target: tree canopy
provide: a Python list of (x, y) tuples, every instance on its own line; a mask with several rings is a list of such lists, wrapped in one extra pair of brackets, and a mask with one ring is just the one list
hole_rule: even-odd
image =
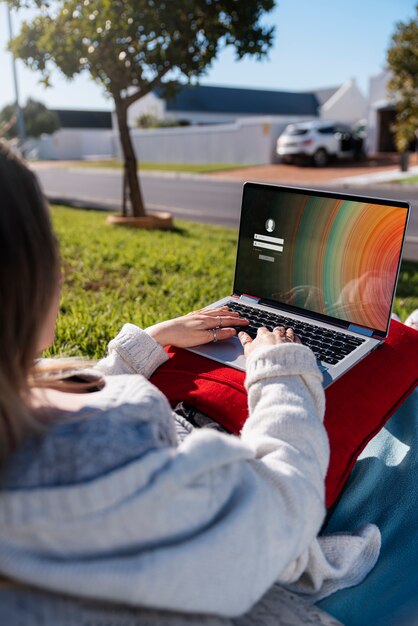
[(388, 50), (387, 58), (388, 66), (391, 72), (391, 78), (388, 85), (389, 93), (395, 97), (397, 113), (393, 129), (395, 133), (395, 143), (399, 151), (406, 151), (411, 143), (416, 139), (416, 133), (418, 129), (418, 4), (415, 17), (407, 22), (399, 22), (392, 37), (391, 44)]
[(260, 59), (266, 55), (273, 42), (274, 27), (263, 24), (263, 16), (274, 8), (275, 0), (159, 0), (8, 0), (12, 6), (37, 6), (40, 12), (32, 22), (23, 24), (20, 33), (11, 43), (11, 50), (31, 68), (40, 72), (45, 85), (49, 83), (51, 69), (56, 65), (69, 79), (81, 72), (88, 72), (114, 100), (125, 163), (125, 172), (133, 214), (145, 214), (137, 177), (136, 160), (127, 123), (127, 108), (134, 102), (162, 85), (174, 90), (176, 82), (196, 81), (208, 69), (223, 47), (233, 46), (238, 61), (248, 54)]
[[(51, 134), (60, 128), (60, 123), (57, 114), (49, 109), (42, 103), (29, 98), (26, 104), (22, 109), (25, 125), (25, 132), (27, 136), (36, 138), (44, 133)], [(14, 103), (6, 106), (0, 111), (0, 134), (9, 139), (13, 138), (17, 136), (17, 131), (16, 108)]]

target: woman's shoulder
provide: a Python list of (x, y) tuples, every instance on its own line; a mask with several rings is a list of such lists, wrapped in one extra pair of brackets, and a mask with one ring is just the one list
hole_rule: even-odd
[(163, 395), (145, 379), (137, 374), (105, 377), (105, 386), (99, 392), (88, 394), (84, 405), (77, 411), (54, 410), (47, 427), (28, 437), (10, 459), (2, 475), (2, 489), (26, 489), (80, 484), (106, 474), (142, 457), (151, 451), (176, 444), (175, 429), (169, 404)]

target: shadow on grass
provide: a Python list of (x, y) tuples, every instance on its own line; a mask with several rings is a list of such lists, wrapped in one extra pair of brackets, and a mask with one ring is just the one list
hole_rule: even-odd
[(65, 198), (48, 196), (48, 200), (49, 204), (58, 206), (62, 206), (86, 211), (97, 211), (107, 213), (116, 212), (120, 213), (120, 207), (115, 205), (110, 205), (105, 206), (101, 204), (90, 202), (83, 201), (70, 198)]
[(173, 226), (170, 230), (169, 228), (169, 232), (181, 235), (182, 236), (188, 238), (192, 237), (191, 236), (190, 232), (185, 228), (180, 227), (175, 225), (173, 225)]
[[(50, 205), (61, 206), (67, 207), (84, 211), (89, 211), (105, 213), (111, 216), (113, 213), (120, 214), (121, 212), (120, 207), (116, 206), (106, 206), (92, 202), (80, 201), (74, 199), (64, 198), (57, 198), (49, 197), (48, 201)], [(190, 234), (186, 228), (173, 225), (173, 227), (168, 229), (158, 229), (162, 231), (164, 230), (168, 232), (180, 235), (184, 237), (190, 237)], [(132, 230), (132, 226), (128, 228)], [(151, 210), (150, 214), (152, 214)]]

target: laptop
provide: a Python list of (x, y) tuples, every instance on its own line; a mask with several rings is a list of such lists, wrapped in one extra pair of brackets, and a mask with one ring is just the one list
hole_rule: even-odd
[[(263, 325), (272, 330), (276, 325), (292, 326), (303, 343), (313, 350), (323, 375), (323, 383), (326, 388), (379, 346), (387, 337), (410, 208), (408, 202), (367, 197), (336, 192), (248, 182), (243, 187), (241, 213), (237, 249), (233, 292), (205, 308), (213, 308), (225, 305), (250, 320), (249, 328), (240, 328), (255, 337), (258, 327)], [(191, 351), (240, 370), (245, 370), (245, 359), (239, 338), (234, 338), (194, 347)]]

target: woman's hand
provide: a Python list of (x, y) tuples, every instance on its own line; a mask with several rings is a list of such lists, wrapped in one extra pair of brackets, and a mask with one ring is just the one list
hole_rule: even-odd
[(228, 306), (218, 308), (198, 310), (181, 317), (159, 323), (146, 329), (146, 332), (164, 347), (170, 344), (179, 347), (186, 348), (215, 341), (227, 339), (237, 334), (235, 327), (240, 326), (244, 327), (248, 325), (248, 320), (241, 318), (237, 312), (229, 311)]
[(239, 338), (243, 347), (245, 356), (247, 357), (256, 349), (263, 346), (277, 345), (285, 343), (301, 343), (300, 339), (295, 334), (293, 328), (286, 328), (282, 326), (278, 326), (271, 332), (264, 327), (259, 328), (255, 339), (253, 340), (247, 333), (243, 331), (239, 333)]

